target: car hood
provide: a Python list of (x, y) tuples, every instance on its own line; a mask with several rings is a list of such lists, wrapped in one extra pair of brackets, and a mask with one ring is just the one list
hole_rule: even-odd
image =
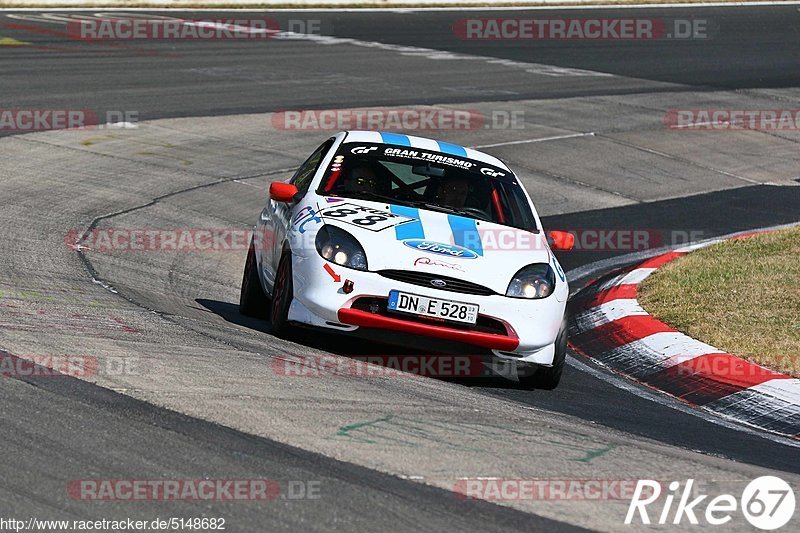
[(317, 207), (324, 223), (338, 226), (356, 237), (365, 250), (370, 271), (391, 270), (405, 270), (456, 278), (485, 286), (500, 294), (504, 294), (513, 275), (523, 267), (533, 263), (551, 263), (553, 258), (544, 235), (493, 223), (441, 212), (362, 200), (343, 199), (330, 203), (324, 199)]

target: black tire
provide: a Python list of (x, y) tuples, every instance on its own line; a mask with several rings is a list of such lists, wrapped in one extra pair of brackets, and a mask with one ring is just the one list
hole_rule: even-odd
[(288, 323), (288, 312), (293, 296), (292, 257), (290, 252), (285, 252), (280, 260), (273, 288), (273, 295), (271, 304), (272, 334), (277, 337), (285, 339), (290, 338), (295, 329)]
[(554, 361), (552, 367), (541, 367), (537, 369), (533, 375), (519, 378), (521, 385), (527, 389), (531, 389), (554, 390), (559, 384), (562, 376), (565, 363), (567, 347), (567, 327), (565, 321), (562, 325), (556, 340)]
[(253, 239), (251, 240), (245, 264), (240, 294), (239, 310), (241, 314), (248, 316), (265, 319), (269, 316), (270, 302), (263, 290), (258, 274)]

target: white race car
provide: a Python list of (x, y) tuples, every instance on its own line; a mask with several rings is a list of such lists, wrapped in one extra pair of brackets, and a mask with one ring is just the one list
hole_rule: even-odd
[(239, 308), (246, 315), (271, 318), (273, 334), (284, 337), (294, 326), (302, 325), (433, 350), (452, 348), (515, 362), (514, 367), (530, 369), (518, 377), (526, 386), (553, 389), (560, 380), (566, 353), (565, 309), (569, 292), (566, 277), (551, 249), (570, 249), (573, 235), (561, 232), (545, 233), (528, 194), (512, 171), (501, 160), (478, 151), (439, 141), (400, 134), (366, 131), (341, 132), (319, 146), (288, 181), (270, 183), (270, 197), (258, 220), (246, 262)]

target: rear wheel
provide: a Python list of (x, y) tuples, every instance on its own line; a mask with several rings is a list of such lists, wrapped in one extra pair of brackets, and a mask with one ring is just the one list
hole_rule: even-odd
[(552, 367), (539, 367), (533, 375), (519, 378), (521, 385), (526, 388), (531, 389), (553, 390), (559, 385), (565, 363), (567, 347), (567, 327), (565, 321), (562, 325), (556, 340), (555, 347), (555, 353)]
[(267, 318), (269, 313), (270, 303), (264, 292), (260, 282), (255, 254), (253, 239), (251, 240), (245, 264), (242, 283), (241, 287), (239, 309), (241, 314), (259, 318)]
[(291, 252), (285, 252), (281, 258), (276, 275), (273, 290), (273, 295), (271, 304), (272, 334), (280, 338), (288, 338), (293, 332), (293, 328), (288, 322), (288, 312), (293, 296), (292, 269), (292, 261)]

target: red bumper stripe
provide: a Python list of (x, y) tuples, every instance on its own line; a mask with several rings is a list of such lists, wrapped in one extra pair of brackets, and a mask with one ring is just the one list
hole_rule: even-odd
[(516, 338), (481, 332), (455, 329), (436, 325), (413, 322), (371, 313), (365, 311), (349, 308), (338, 310), (338, 318), (340, 322), (350, 325), (392, 330), (418, 335), (423, 335), (482, 347), (484, 348), (511, 351), (518, 347), (520, 341)]

